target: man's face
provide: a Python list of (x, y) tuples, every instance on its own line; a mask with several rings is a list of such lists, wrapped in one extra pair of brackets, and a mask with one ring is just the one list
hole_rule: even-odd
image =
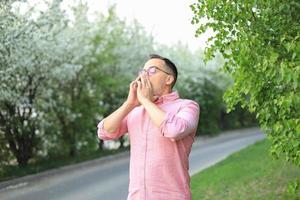
[(144, 66), (144, 70), (146, 70), (154, 66), (157, 68), (162, 69), (160, 70), (156, 69), (156, 72), (152, 75), (150, 75), (148, 76), (152, 86), (153, 90), (153, 94), (156, 95), (161, 96), (163, 91), (165, 91), (166, 87), (170, 87), (170, 76), (172, 76), (167, 74), (167, 73), (171, 74), (171, 70), (166, 66), (164, 61), (160, 59), (155, 58), (147, 61)]

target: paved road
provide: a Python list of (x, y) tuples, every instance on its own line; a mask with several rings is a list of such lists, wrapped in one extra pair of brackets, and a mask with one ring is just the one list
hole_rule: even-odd
[[(128, 186), (129, 154), (126, 152), (118, 156), (103, 160), (98, 160), (69, 167), (65, 167), (59, 170), (53, 170), (37, 176), (36, 175), (0, 184), (0, 200), (43, 200), (47, 199), (60, 200), (66, 200), (70, 199), (75, 200), (119, 200), (126, 199)], [(247, 129), (230, 131), (213, 138), (198, 138), (193, 145), (192, 152), (190, 156), (190, 174), (192, 175), (201, 170), (225, 158), (229, 155), (265, 137), (258, 128), (251, 128)]]

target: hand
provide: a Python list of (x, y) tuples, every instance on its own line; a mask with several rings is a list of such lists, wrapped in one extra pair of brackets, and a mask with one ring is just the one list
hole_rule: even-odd
[(137, 98), (137, 82), (140, 77), (137, 77), (135, 80), (130, 83), (129, 93), (127, 98), (126, 103), (133, 107), (139, 106), (140, 104), (140, 103)]
[(155, 101), (158, 97), (153, 95), (153, 89), (150, 81), (148, 75), (143, 74), (137, 82), (137, 98), (141, 105), (146, 100)]

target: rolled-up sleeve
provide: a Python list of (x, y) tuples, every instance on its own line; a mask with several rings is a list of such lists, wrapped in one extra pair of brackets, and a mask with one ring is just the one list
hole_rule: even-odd
[(97, 131), (98, 138), (104, 140), (114, 140), (120, 138), (120, 137), (128, 132), (127, 121), (128, 114), (122, 121), (120, 125), (117, 130), (111, 133), (105, 130), (104, 127), (104, 119), (99, 122), (97, 126), (98, 130)]
[(172, 113), (171, 111), (167, 111), (164, 119), (159, 128), (163, 136), (170, 138), (174, 140), (178, 140), (183, 138), (188, 135), (196, 132), (198, 124), (199, 119), (200, 109), (199, 104), (194, 101), (189, 101), (188, 103), (183, 106), (182, 107), (177, 113)]

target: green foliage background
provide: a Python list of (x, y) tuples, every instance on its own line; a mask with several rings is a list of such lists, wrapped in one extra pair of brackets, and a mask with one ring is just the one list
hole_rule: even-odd
[[(71, 9), (75, 19), (70, 19), (65, 11), (61, 9), (59, 0), (54, 0), (50, 3), (45, 1), (48, 7), (44, 12), (32, 7), (23, 14), (17, 5), (26, 4), (26, 1), (0, 1), (0, 8), (0, 149), (0, 175), (4, 166), (25, 166), (58, 158), (67, 158), (91, 154), (104, 150), (104, 142), (97, 140), (97, 123), (114, 110), (124, 101), (127, 96), (130, 82), (136, 77), (138, 71), (143, 65), (150, 53), (158, 53), (169, 58), (175, 62), (179, 71), (179, 78), (176, 87), (181, 97), (194, 99), (200, 104), (201, 110), (198, 134), (215, 134), (224, 129), (236, 128), (255, 124), (254, 116), (240, 108), (230, 114), (225, 114), (226, 106), (222, 100), (222, 96), (227, 87), (232, 84), (232, 79), (219, 70), (225, 62), (221, 55), (211, 60), (207, 65), (203, 61), (204, 55), (201, 49), (191, 52), (185, 44), (179, 43), (171, 46), (167, 46), (155, 43), (152, 36), (144, 30), (138, 22), (127, 23), (116, 15), (114, 7), (109, 8), (106, 14), (98, 13), (94, 20), (89, 20), (87, 16), (88, 7), (78, 1)], [(115, 142), (124, 142), (122, 138)]]
[(300, 117), (299, 113), (300, 105), (300, 94), (299, 90), (300, 76), (300, 2), (291, 0), (285, 1), (277, 0), (269, 1), (259, 0), (237, 1), (205, 0), (199, 0), (191, 6), (194, 13), (193, 23), (199, 27), (196, 33), (198, 35), (203, 33), (210, 29), (214, 30), (214, 34), (209, 40), (210, 47), (206, 51), (207, 58), (209, 59), (213, 56), (215, 52), (221, 52), (226, 61), (224, 70), (231, 75), (234, 80), (234, 84), (225, 92), (224, 99), (228, 107), (228, 111), (233, 110), (235, 105), (239, 103), (253, 113), (255, 113), (260, 125), (267, 134), (272, 143), (271, 151), (274, 155), (278, 156), (283, 153), (287, 159), (300, 167)]

